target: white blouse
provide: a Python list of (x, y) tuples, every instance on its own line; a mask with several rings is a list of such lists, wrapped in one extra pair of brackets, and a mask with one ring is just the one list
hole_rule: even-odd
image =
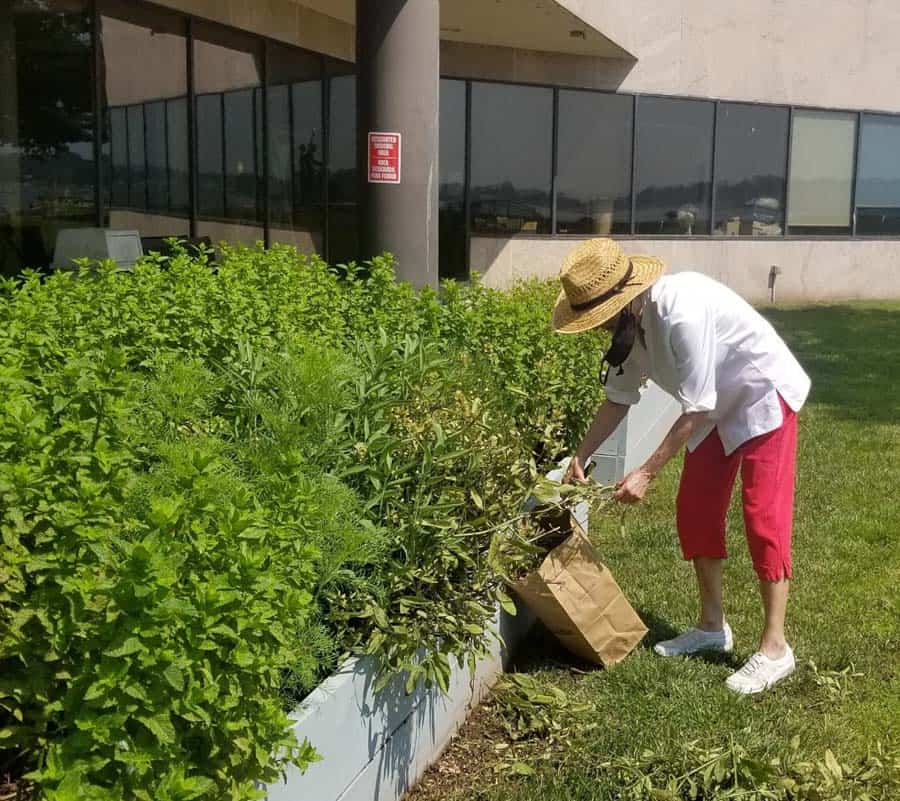
[(623, 374), (615, 366), (610, 368), (605, 392), (610, 401), (630, 405), (637, 403), (644, 378), (651, 379), (680, 402), (684, 413), (708, 411), (706, 423), (687, 441), (692, 452), (715, 427), (728, 455), (749, 439), (777, 429), (784, 419), (778, 397), (779, 393), (791, 409), (799, 411), (808, 396), (811, 381), (782, 339), (765, 319), (735, 292), (705, 275), (691, 271), (662, 276), (651, 288), (641, 321), (645, 334), (646, 349), (637, 336), (632, 352), (622, 366)]

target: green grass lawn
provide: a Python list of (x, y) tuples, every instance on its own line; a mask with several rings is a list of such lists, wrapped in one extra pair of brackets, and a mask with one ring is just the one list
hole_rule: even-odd
[[(797, 655), (796, 675), (760, 697), (737, 697), (725, 688), (724, 680), (756, 647), (762, 621), (756, 579), (746, 550), (737, 491), (729, 518), (730, 559), (726, 562), (726, 614), (735, 633), (735, 653), (727, 657), (665, 660), (654, 655), (650, 646), (695, 622), (697, 604), (692, 566), (680, 560), (674, 524), (674, 500), (680, 468), (678, 457), (658, 480), (645, 503), (627, 514), (624, 536), (616, 518), (594, 516), (591, 531), (602, 557), (652, 630), (637, 651), (611, 671), (585, 669), (564, 655), (546, 634), (533, 637), (518, 669), (533, 673), (542, 685), (560, 687), (571, 703), (588, 709), (555, 712), (565, 732), (553, 741), (537, 739), (507, 746), (498, 707), (488, 707), (448, 753), (449, 764), (436, 768), (415, 797), (465, 801), (582, 801), (622, 797), (622, 781), (603, 764), (621, 757), (638, 757), (647, 750), (659, 764), (692, 764), (687, 744), (697, 741), (705, 748), (736, 743), (763, 760), (783, 752), (796, 735), (802, 756), (820, 760), (829, 748), (841, 762), (854, 763), (879, 741), (900, 743), (900, 303), (851, 303), (764, 310), (813, 378), (813, 393), (800, 418), (798, 481), (794, 537), (794, 580), (788, 614), (788, 638)], [(516, 761), (535, 773), (520, 777), (501, 767)], [(478, 760), (459, 757), (474, 751), (467, 738), (478, 741)], [(449, 769), (453, 781), (438, 781)]]

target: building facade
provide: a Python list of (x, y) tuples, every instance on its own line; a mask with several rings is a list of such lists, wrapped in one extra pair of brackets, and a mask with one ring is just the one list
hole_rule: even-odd
[[(286, 242), (340, 263), (385, 246), (401, 253), (401, 276), (422, 284), (479, 271), (489, 285), (504, 286), (520, 277), (555, 275), (565, 254), (578, 239), (606, 235), (622, 238), (625, 249), (662, 256), (676, 269), (698, 269), (720, 279), (754, 301), (900, 296), (900, 5), (893, 0), (762, 0), (754, 5), (710, 0), (491, 0), (164, 0), (0, 0), (0, 273), (51, 263), (56, 232), (76, 225), (136, 229), (144, 236), (209, 236), (212, 240)], [(377, 187), (367, 180), (367, 132), (386, 128), (403, 133), (401, 183)]]

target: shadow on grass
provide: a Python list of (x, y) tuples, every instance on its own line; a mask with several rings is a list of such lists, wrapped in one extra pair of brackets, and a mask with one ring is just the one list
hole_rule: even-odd
[(572, 672), (585, 673), (604, 669), (599, 666), (581, 659), (564, 648), (557, 639), (539, 620), (520, 643), (510, 666), (511, 670), (521, 673), (535, 673), (543, 671), (563, 669)]
[(838, 415), (847, 419), (892, 423), (900, 417), (900, 304), (859, 303), (808, 306), (797, 308), (765, 308), (762, 312), (788, 344), (812, 379), (811, 401), (832, 407)]
[(648, 629), (648, 632), (640, 643), (639, 647), (643, 649), (651, 649), (658, 642), (676, 637), (681, 631), (675, 628), (669, 621), (659, 617), (653, 612), (646, 608), (638, 608), (636, 611)]

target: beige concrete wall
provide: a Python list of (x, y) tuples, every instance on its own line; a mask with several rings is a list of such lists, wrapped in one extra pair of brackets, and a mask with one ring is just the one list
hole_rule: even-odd
[(355, 33), (352, 25), (302, 5), (292, 0), (156, 0), (159, 4), (207, 19), (346, 60), (353, 60), (355, 52)]
[(471, 78), (516, 82), (552, 84), (615, 91), (623, 82), (633, 67), (633, 61), (623, 59), (591, 57), (541, 51), (472, 44), (445, 40), (441, 42), (440, 63), (441, 76), (448, 77)]
[(142, 237), (189, 236), (190, 222), (185, 218), (153, 213), (119, 209), (110, 209), (108, 217), (108, 227), (113, 229), (138, 230)]
[(638, 59), (619, 87), (624, 92), (653, 92), (771, 102), (900, 111), (900, 60), (897, 56), (897, 44), (900, 39), (900, 2), (896, 0), (713, 0), (631, 0), (627, 3), (591, 0), (557, 0), (561, 4), (598, 29)]
[(262, 227), (252, 225), (222, 221), (215, 221), (198, 219), (197, 224), (197, 236), (209, 236), (214, 246), (222, 242), (233, 243), (244, 243), (248, 245), (253, 245), (264, 240), (264, 231)]
[[(776, 281), (775, 300), (805, 302), (859, 298), (900, 298), (900, 241), (884, 240), (756, 240), (668, 239), (664, 240), (621, 240), (620, 244), (628, 253), (644, 253), (664, 258), (672, 271), (697, 270), (723, 282), (752, 302), (768, 301), (768, 274), (773, 264), (782, 270)], [(470, 268), (480, 272), (488, 286), (505, 287), (518, 280), (530, 277), (555, 277), (568, 251), (578, 243), (578, 239), (493, 238), (472, 237)]]

